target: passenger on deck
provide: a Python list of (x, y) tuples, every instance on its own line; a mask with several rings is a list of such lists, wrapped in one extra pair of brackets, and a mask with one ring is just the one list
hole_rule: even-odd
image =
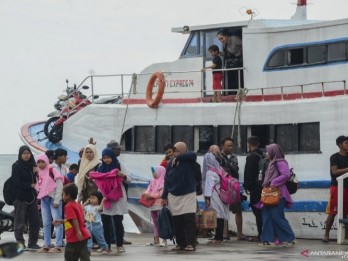
[(182, 142), (178, 142), (173, 146), (174, 157), (168, 164), (165, 180), (164, 191), (162, 197), (162, 205), (168, 205), (172, 213), (176, 239), (177, 241), (177, 246), (172, 250), (178, 250), (195, 251), (196, 239), (196, 221), (195, 216), (197, 208), (195, 172), (195, 163), (198, 156), (193, 152), (188, 152), (187, 145)]
[(222, 88), (221, 82), (223, 78), (223, 74), (222, 71), (213, 71), (222, 69), (222, 61), (220, 55), (219, 47), (216, 45), (211, 45), (208, 49), (208, 50), (210, 54), (213, 59), (212, 61), (212, 65), (207, 67), (202, 68), (201, 71), (205, 71), (207, 69), (213, 69), (212, 73), (213, 79), (213, 85), (212, 87), (214, 92), (213, 101), (214, 102), (222, 102), (221, 96), (221, 92)]
[[(236, 34), (231, 35), (227, 29), (223, 29), (218, 32), (217, 36), (218, 40), (220, 40), (223, 45), (223, 56), (224, 68), (228, 69), (233, 68), (238, 68), (243, 67), (242, 45), (242, 41), (240, 36)], [(232, 90), (237, 90), (239, 87), (244, 88), (243, 74), (243, 70), (231, 70), (224, 73), (224, 89), (230, 89), (226, 94), (234, 94), (237, 92)]]
[[(334, 221), (335, 217), (337, 213), (338, 195), (338, 186), (337, 177), (338, 177), (348, 172), (348, 152), (347, 154), (348, 146), (348, 137), (343, 136), (339, 136), (336, 140), (336, 144), (340, 151), (330, 156), (330, 169), (331, 183), (328, 202), (326, 212), (328, 214), (326, 222), (325, 233), (322, 242), (327, 243), (329, 242), (329, 234)], [(347, 218), (348, 210), (348, 179), (345, 179), (344, 182), (343, 206), (343, 210), (344, 218)], [(348, 239), (348, 229), (346, 225), (345, 232), (345, 238)]]

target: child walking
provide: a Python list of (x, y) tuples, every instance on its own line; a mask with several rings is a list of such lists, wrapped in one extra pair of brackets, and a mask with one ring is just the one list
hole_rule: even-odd
[(162, 196), (164, 185), (164, 178), (166, 171), (166, 169), (162, 166), (152, 166), (151, 169), (153, 177), (148, 187), (144, 193), (142, 194), (148, 199), (154, 198), (155, 200), (154, 204), (150, 207), (151, 215), (154, 225), (154, 241), (153, 243), (151, 242), (146, 245), (152, 246), (151, 245), (163, 247), (167, 245), (167, 241), (165, 239), (161, 244), (159, 240), (158, 221), (158, 216), (159, 212), (162, 207), (161, 203), (162, 201)]
[(205, 71), (207, 69), (213, 69), (212, 76), (213, 74), (213, 85), (214, 95), (213, 102), (220, 102), (222, 101), (221, 94), (222, 86), (221, 82), (223, 78), (223, 74), (222, 71), (213, 71), (216, 70), (222, 69), (222, 60), (218, 53), (220, 53), (219, 48), (217, 45), (211, 45), (208, 49), (208, 50), (210, 54), (213, 59), (212, 61), (212, 65), (207, 67), (202, 68), (201, 71)]
[[(103, 198), (103, 194), (96, 190), (91, 196), (83, 205), (85, 211), (85, 215), (86, 225), (90, 233), (96, 240), (100, 248), (102, 254), (108, 254), (108, 247), (105, 241), (104, 235), (104, 231), (101, 217), (101, 213), (103, 209), (104, 201), (105, 203), (106, 198)], [(92, 238), (90, 238), (87, 243), (87, 247), (89, 252), (91, 252), (93, 244)]]
[(76, 202), (78, 191), (78, 187), (73, 183), (63, 186), (63, 199), (66, 204), (64, 208), (65, 218), (64, 220), (54, 220), (52, 223), (55, 225), (62, 224), (64, 223), (65, 230), (67, 243), (64, 254), (65, 261), (90, 261), (90, 254), (87, 248), (87, 240), (91, 237), (88, 230), (85, 225), (84, 220), (84, 215), (82, 206)]
[(63, 245), (63, 224), (56, 225), (56, 247), (50, 249), (51, 243), (51, 226), (52, 220), (62, 219), (62, 197), (63, 181), (64, 177), (55, 169), (50, 167), (49, 160), (46, 154), (41, 154), (36, 157), (36, 159), (38, 170), (38, 181), (37, 186), (38, 192), (38, 196), (37, 198), (41, 200), (41, 213), (42, 217), (43, 227), (44, 244), (42, 248), (37, 251), (40, 253), (60, 253)]

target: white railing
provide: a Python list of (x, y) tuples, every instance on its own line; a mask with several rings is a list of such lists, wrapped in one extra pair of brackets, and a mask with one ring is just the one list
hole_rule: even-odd
[[(344, 220), (342, 219), (347, 219), (347, 217), (344, 217), (343, 208), (343, 196), (344, 196), (343, 192), (344, 188), (343, 183), (344, 183), (344, 179), (348, 177), (348, 173), (345, 174), (338, 177), (337, 176), (338, 186), (338, 197), (337, 216), (338, 220), (337, 239), (337, 244), (347, 244), (346, 240), (345, 239), (345, 229), (348, 224), (344, 224), (342, 221)], [(348, 204), (348, 202), (344, 202), (347, 204)]]

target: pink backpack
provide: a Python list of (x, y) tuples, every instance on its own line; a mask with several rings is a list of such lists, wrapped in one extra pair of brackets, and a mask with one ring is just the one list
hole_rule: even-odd
[(209, 169), (211, 170), (218, 174), (220, 178), (220, 183), (221, 183), (220, 187), (220, 191), (217, 191), (214, 186), (214, 188), (217, 192), (222, 202), (229, 205), (233, 205), (240, 202), (240, 185), (238, 180), (224, 172), (223, 173), (219, 173), (216, 169), (212, 168)]

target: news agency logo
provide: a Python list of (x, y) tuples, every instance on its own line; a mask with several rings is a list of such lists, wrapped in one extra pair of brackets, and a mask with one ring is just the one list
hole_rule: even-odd
[(348, 251), (339, 251), (341, 250), (335, 251), (310, 251), (309, 249), (305, 249), (305, 250), (301, 252), (301, 255), (305, 257), (311, 257), (326, 256), (324, 257), (330, 256), (334, 256), (338, 257), (342, 259), (348, 259)]

